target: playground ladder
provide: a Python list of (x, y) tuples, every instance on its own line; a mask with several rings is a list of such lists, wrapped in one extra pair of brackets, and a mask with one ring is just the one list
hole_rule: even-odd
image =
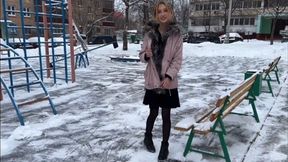
[[(0, 59), (1, 65), (5, 64), (1, 61), (8, 61), (8, 68), (6, 69), (2, 69), (1, 67), (0, 74), (0, 86), (3, 85), (3, 87), (6, 91), (13, 105), (21, 125), (24, 125), (24, 119), (19, 109), (19, 106), (28, 105), (46, 100), (48, 100), (54, 115), (58, 114), (57, 113), (57, 112), (48, 92), (39, 76), (30, 64), (14, 50), (10, 47), (6, 45), (0, 43)], [(25, 101), (20, 103), (17, 102), (16, 99), (14, 95), (14, 88), (24, 87), (26, 86), (29, 93), (30, 91), (30, 86), (33, 85), (38, 85), (36, 84), (40, 84), (41, 87), (45, 96), (40, 98), (35, 98), (32, 100)], [(22, 74), (26, 72), (26, 83), (18, 84), (14, 84), (13, 79), (13, 75)], [(15, 66), (13, 69), (11, 62), (13, 60), (21, 60), (21, 63), (24, 63), (23, 67), (19, 68), (19, 67), (15, 68)], [(3, 74), (6, 74), (4, 73), (9, 73), (10, 80), (9, 78), (10, 85), (7, 84), (4, 79)], [(37, 80), (30, 81), (30, 78), (28, 77), (28, 73), (33, 73), (32, 77)], [(7, 57), (2, 58), (2, 54), (1, 51), (6, 51), (7, 53)], [(15, 56), (11, 56), (10, 52), (12, 52)], [(1, 88), (0, 87), (0, 93), (3, 93), (1, 92)]]

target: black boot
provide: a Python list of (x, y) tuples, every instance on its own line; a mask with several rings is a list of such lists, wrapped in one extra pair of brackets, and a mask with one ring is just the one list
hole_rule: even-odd
[(169, 143), (167, 142), (163, 142), (162, 140), (161, 144), (161, 148), (159, 153), (158, 160), (166, 160), (168, 156), (169, 153), (168, 149)]
[(154, 153), (156, 152), (152, 138), (152, 134), (151, 133), (149, 134), (150, 133), (145, 133), (144, 144), (149, 152)]

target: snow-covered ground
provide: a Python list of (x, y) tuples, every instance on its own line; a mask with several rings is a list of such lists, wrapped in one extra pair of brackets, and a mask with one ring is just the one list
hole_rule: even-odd
[[(20, 126), (14, 110), (7, 95), (1, 103), (1, 161), (6, 162), (70, 161), (97, 162), (155, 162), (157, 158), (162, 137), (161, 124), (161, 114), (157, 118), (153, 132), (156, 149), (156, 153), (150, 153), (145, 150), (142, 143), (146, 120), (149, 111), (148, 107), (142, 104), (144, 92), (144, 82), (143, 73), (146, 65), (137, 61), (128, 63), (111, 61), (109, 56), (137, 56), (140, 49), (140, 44), (129, 44), (129, 51), (121, 51), (122, 45), (120, 42), (118, 49), (113, 49), (112, 45), (101, 48), (89, 53), (90, 66), (86, 68), (80, 68), (76, 70), (76, 82), (67, 84), (59, 82), (55, 86), (47, 86), (59, 115), (54, 115), (46, 102), (39, 103), (19, 108), (25, 117), (25, 126)], [(251, 40), (229, 44), (215, 44), (211, 43), (191, 44), (184, 43), (183, 65), (179, 77), (179, 93), (182, 107), (172, 110), (172, 127), (181, 119), (190, 117), (196, 119), (212, 105), (219, 96), (239, 84), (244, 78), (244, 73), (248, 70), (261, 70), (277, 57), (282, 56), (279, 65), (280, 84), (272, 81), (272, 87), (276, 96), (272, 97), (270, 93), (262, 93), (257, 97), (256, 106), (260, 119), (260, 123), (256, 123), (253, 117), (230, 115), (223, 121), (228, 133), (225, 137), (232, 162), (261, 162), (265, 161), (280, 162), (288, 161), (288, 56), (288, 43), (275, 42), (272, 46), (266, 41)], [(189, 132), (179, 132), (172, 128), (169, 149), (169, 158), (192, 162), (216, 162), (224, 160), (196, 153), (189, 153), (186, 157), (182, 156)], [(195, 138), (193, 144), (221, 151), (217, 135), (212, 135), (202, 138)], [(250, 113), (252, 109), (250, 105), (245, 101), (234, 110)], [(23, 95), (16, 92), (16, 96), (23, 98), (32, 98), (37, 95)], [(267, 83), (263, 82), (263, 89), (268, 89)], [(28, 53), (37, 55), (37, 49), (32, 51)], [(44, 82), (49, 83), (49, 79)], [(272, 78), (276, 77), (272, 74)]]

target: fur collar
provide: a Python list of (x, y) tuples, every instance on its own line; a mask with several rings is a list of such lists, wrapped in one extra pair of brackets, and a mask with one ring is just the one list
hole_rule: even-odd
[[(156, 36), (157, 35), (156, 32), (158, 31), (159, 23), (158, 23), (155, 21), (149, 21), (147, 25), (147, 27), (146, 31), (148, 31), (148, 34), (150, 38), (152, 38)], [(180, 34), (180, 30), (177, 24), (173, 22), (174, 23), (170, 23), (167, 31), (162, 37), (165, 39), (166, 36), (166, 40), (169, 36), (174, 35)]]

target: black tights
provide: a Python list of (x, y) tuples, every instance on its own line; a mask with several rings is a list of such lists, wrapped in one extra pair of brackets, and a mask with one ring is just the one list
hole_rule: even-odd
[[(163, 142), (168, 142), (170, 134), (171, 124), (170, 116), (171, 108), (162, 108), (162, 128), (163, 138)], [(149, 106), (150, 108), (150, 113), (147, 119), (146, 124), (146, 133), (151, 134), (153, 129), (154, 123), (158, 115), (159, 110), (159, 106)]]

